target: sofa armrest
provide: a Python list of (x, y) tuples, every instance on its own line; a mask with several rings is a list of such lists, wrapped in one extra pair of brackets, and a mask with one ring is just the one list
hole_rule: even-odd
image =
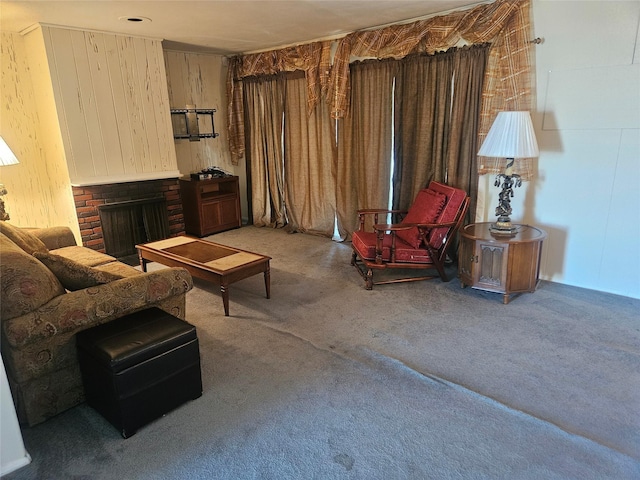
[(125, 278), (101, 285), (60, 295), (34, 311), (19, 317), (4, 321), (2, 326), (6, 340), (12, 347), (18, 348), (56, 336), (83, 330), (143, 309), (162, 300), (188, 292), (193, 286), (192, 277), (185, 268), (169, 268)]
[(64, 247), (71, 246), (76, 246), (77, 244), (75, 237), (72, 231), (69, 227), (61, 226), (56, 226), (54, 227), (40, 228), (28, 229), (28, 231), (40, 239), (49, 250), (53, 250)]

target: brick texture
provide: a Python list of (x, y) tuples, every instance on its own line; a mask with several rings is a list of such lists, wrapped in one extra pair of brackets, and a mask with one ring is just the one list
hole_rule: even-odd
[(78, 187), (72, 187), (77, 216), (82, 238), (83, 246), (105, 253), (105, 249), (98, 207), (103, 204), (134, 200), (138, 200), (158, 197), (162, 194), (166, 200), (169, 222), (170, 237), (184, 234), (185, 230), (184, 219), (178, 179), (168, 179)]

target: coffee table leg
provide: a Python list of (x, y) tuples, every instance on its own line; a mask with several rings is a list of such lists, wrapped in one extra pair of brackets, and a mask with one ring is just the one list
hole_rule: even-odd
[(225, 314), (225, 316), (229, 316), (229, 296), (228, 285), (222, 284), (221, 285), (221, 291), (223, 302)]
[(141, 252), (139, 250), (138, 252), (139, 260), (141, 267), (142, 272), (147, 272), (147, 263), (146, 259), (144, 259)]
[(264, 273), (264, 277), (266, 293), (266, 298), (270, 300), (270, 267), (268, 263), (266, 269)]

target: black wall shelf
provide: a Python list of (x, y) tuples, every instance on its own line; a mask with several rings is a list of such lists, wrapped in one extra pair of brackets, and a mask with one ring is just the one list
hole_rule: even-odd
[(188, 105), (183, 109), (170, 109), (171, 115), (174, 139), (188, 139), (191, 141), (198, 141), (202, 138), (214, 138), (220, 135), (215, 132), (214, 121), (214, 114), (217, 109), (198, 109), (193, 105)]

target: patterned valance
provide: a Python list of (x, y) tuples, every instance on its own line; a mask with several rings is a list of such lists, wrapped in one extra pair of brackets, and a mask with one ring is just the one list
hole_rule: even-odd
[[(497, 0), (493, 3), (480, 5), (473, 8), (406, 24), (397, 24), (374, 30), (354, 32), (336, 41), (337, 45), (332, 64), (330, 60), (332, 41), (319, 42), (266, 52), (235, 57), (230, 60), (227, 83), (229, 107), (229, 137), (232, 160), (235, 164), (244, 154), (244, 129), (242, 109), (242, 90), (235, 84), (246, 76), (267, 75), (296, 70), (304, 70), (307, 81), (307, 104), (310, 111), (319, 103), (322, 94), (331, 107), (333, 118), (342, 118), (348, 110), (349, 92), (349, 64), (352, 57), (401, 58), (412, 53), (432, 53), (449, 48), (463, 42), (468, 44), (492, 42), (484, 88), (480, 127), (480, 142), (484, 139), (498, 110), (532, 110), (530, 0)], [(479, 173), (502, 171), (504, 159), (486, 159)], [(516, 164), (525, 180), (532, 176), (531, 161), (521, 161)]]

